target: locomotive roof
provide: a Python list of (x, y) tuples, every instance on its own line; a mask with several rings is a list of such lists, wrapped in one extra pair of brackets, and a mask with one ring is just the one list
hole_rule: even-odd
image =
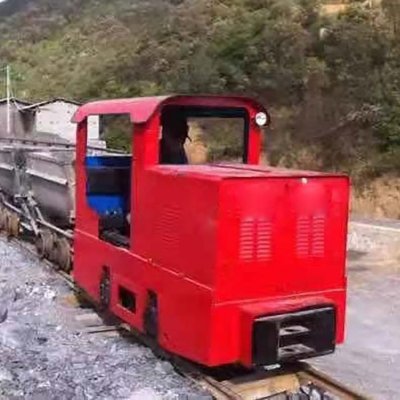
[(88, 103), (80, 107), (75, 114), (73, 118), (73, 122), (79, 123), (89, 116), (93, 115), (114, 114), (129, 114), (134, 124), (141, 124), (145, 123), (160, 109), (165, 105), (198, 106), (219, 107), (238, 107), (251, 109), (255, 112), (266, 112), (265, 108), (253, 99), (239, 96), (204, 96), (170, 95), (166, 96), (146, 97), (126, 99), (104, 100)]

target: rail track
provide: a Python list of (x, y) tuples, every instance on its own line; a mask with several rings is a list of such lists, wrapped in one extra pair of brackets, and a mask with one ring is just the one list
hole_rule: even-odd
[[(81, 332), (91, 335), (103, 335), (107, 336), (120, 335), (130, 340), (137, 341), (149, 347), (158, 356), (171, 362), (177, 372), (210, 393), (217, 400), (315, 400), (371, 400), (366, 396), (358, 393), (307, 364), (303, 362), (268, 370), (261, 370), (249, 371), (239, 367), (221, 368), (214, 370), (207, 369), (162, 351), (154, 342), (135, 331), (125, 324), (113, 319), (111, 323), (107, 317), (103, 315), (75, 285), (71, 275), (62, 270), (50, 260), (43, 259), (44, 263), (61, 277), (71, 289), (74, 294), (72, 302), (79, 308), (83, 301), (86, 306), (90, 306), (84, 314), (77, 317)], [(37, 257), (37, 249), (35, 245), (18, 237), (7, 235), (7, 239), (17, 245), (23, 250)]]

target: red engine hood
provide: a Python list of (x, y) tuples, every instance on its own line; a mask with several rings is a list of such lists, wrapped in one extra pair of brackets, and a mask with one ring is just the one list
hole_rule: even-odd
[(278, 168), (264, 165), (231, 164), (227, 163), (225, 164), (195, 165), (158, 165), (152, 168), (165, 174), (180, 175), (190, 175), (212, 179), (246, 178), (257, 178), (266, 177), (271, 178), (294, 177), (302, 177), (307, 178), (314, 177), (345, 176), (341, 174), (326, 173), (309, 171), (287, 169), (283, 168)]
[(220, 190), (219, 247), (217, 291), (221, 301), (239, 301), (245, 299), (260, 299), (272, 296), (291, 296), (301, 293), (315, 293), (321, 290), (345, 288), (345, 268), (349, 191), (348, 177), (340, 176), (308, 173), (299, 171), (287, 171), (256, 168), (254, 169), (238, 169), (239, 172), (252, 173), (254, 179), (229, 179), (222, 182)]

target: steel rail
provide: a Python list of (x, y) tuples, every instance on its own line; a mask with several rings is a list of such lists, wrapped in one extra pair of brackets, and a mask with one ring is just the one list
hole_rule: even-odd
[(299, 378), (304, 381), (310, 381), (317, 384), (325, 389), (330, 393), (336, 396), (340, 396), (340, 399), (347, 400), (359, 399), (360, 400), (372, 400), (371, 398), (360, 393), (342, 384), (328, 375), (318, 370), (306, 363), (302, 363), (303, 368), (298, 374)]

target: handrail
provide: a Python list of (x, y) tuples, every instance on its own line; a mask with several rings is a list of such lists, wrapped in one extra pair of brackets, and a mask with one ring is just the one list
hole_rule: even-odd
[[(28, 144), (41, 145), (50, 147), (55, 146), (59, 148), (71, 149), (75, 149), (76, 145), (72, 143), (55, 142), (49, 141), (40, 140), (23, 138), (5, 137), (0, 137), (0, 142), (12, 143), (15, 142), (23, 144)], [(92, 146), (88, 145), (86, 149), (92, 150), (105, 151), (103, 152), (110, 153), (123, 154), (127, 154), (127, 152), (120, 150), (113, 149), (103, 148), (99, 146)]]

